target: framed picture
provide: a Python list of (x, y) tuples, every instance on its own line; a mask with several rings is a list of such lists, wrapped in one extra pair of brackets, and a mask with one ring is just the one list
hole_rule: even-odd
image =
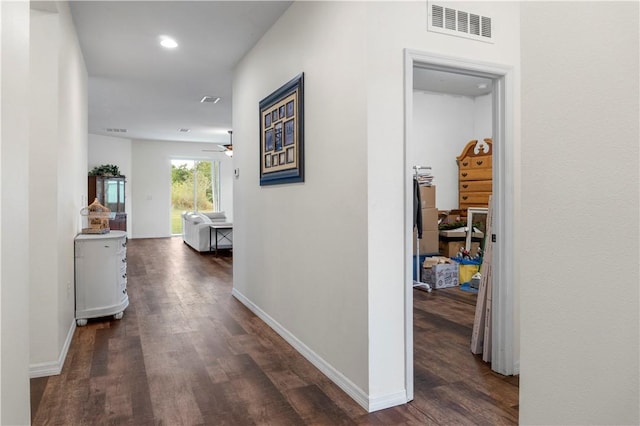
[(294, 144), (294, 129), (295, 119), (287, 120), (284, 124), (284, 146), (289, 146)]
[(304, 83), (304, 73), (301, 73), (259, 102), (260, 130), (260, 186), (304, 182), (304, 99), (303, 95)]
[(274, 139), (273, 135), (274, 131), (273, 129), (270, 129), (266, 131), (265, 138), (265, 152), (269, 152), (274, 150)]
[(282, 122), (278, 122), (274, 127), (274, 131), (275, 149), (277, 151), (281, 151), (283, 146), (282, 133)]

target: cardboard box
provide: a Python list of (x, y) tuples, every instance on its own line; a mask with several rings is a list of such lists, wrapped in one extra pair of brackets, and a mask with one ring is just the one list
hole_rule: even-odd
[[(438, 231), (437, 230), (433, 231), (423, 231), (423, 238), (419, 240), (420, 244), (419, 248), (420, 250), (420, 254), (438, 254), (439, 250), (439, 242)], [(418, 231), (414, 230), (413, 235), (413, 254), (416, 255), (416, 246), (417, 232)]]
[(431, 208), (436, 208), (436, 199), (435, 195), (436, 187), (432, 185), (433, 186), (419, 186), (420, 190), (421, 205), (422, 209)]
[(453, 263), (453, 262), (450, 258), (442, 256), (431, 256), (427, 257), (422, 258), (422, 267), (427, 269), (432, 267), (433, 265), (443, 263)]
[(452, 263), (436, 264), (431, 266), (431, 268), (423, 268), (423, 281), (431, 285), (433, 289), (438, 289), (459, 286), (458, 268), (459, 266), (456, 262)]
[(466, 210), (460, 210), (457, 209), (453, 210), (443, 210), (439, 211), (439, 216), (441, 223), (451, 223), (464, 221), (466, 225)]
[[(455, 229), (450, 230), (441, 230), (439, 236), (449, 239), (466, 239), (467, 232), (465, 230)], [(480, 241), (484, 237), (484, 233), (478, 230), (477, 230), (472, 233), (472, 240)]]
[[(459, 252), (461, 247), (465, 247), (466, 242), (463, 240), (457, 241), (459, 240), (448, 241), (441, 239), (439, 241), (439, 253), (441, 256), (452, 257), (456, 257), (457, 253)], [(473, 242), (472, 240), (470, 254), (472, 257), (476, 255), (478, 250), (480, 246), (480, 242)]]
[(435, 208), (426, 208), (421, 210), (422, 218), (423, 231), (438, 231), (438, 210)]

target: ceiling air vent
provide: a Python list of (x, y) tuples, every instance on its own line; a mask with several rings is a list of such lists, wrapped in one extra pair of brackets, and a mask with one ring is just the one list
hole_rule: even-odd
[(117, 133), (126, 133), (127, 131), (127, 129), (109, 128), (105, 128), (106, 132)]
[(212, 103), (216, 104), (217, 103), (221, 100), (221, 98), (216, 96), (210, 96), (206, 95), (208, 96), (203, 96), (203, 98), (199, 101), (202, 103)]
[(486, 42), (493, 43), (492, 21), (491, 17), (484, 16), (466, 11), (459, 10), (428, 2), (428, 20), (427, 27), (428, 31), (437, 32)]

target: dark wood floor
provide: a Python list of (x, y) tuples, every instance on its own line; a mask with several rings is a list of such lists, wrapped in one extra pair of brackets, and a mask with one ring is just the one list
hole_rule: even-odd
[(32, 424), (37, 425), (259, 425), (337, 425), (360, 424), (390, 425), (455, 424), (516, 424), (518, 417), (518, 379), (494, 374), (486, 363), (468, 352), (476, 297), (457, 288), (425, 292), (414, 289), (415, 400), (408, 404), (368, 414), (231, 295), (232, 283), (231, 255), (198, 254), (183, 244), (180, 238), (130, 240), (128, 247), (128, 286), (131, 303), (122, 320), (102, 319), (77, 329), (61, 375), (31, 380)]

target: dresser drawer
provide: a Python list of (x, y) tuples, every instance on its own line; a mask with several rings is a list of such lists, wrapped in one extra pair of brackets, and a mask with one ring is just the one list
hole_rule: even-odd
[(462, 195), (463, 192), (492, 192), (492, 180), (482, 180), (480, 181), (466, 181), (460, 182), (459, 187), (459, 191)]
[(487, 205), (492, 192), (480, 192), (464, 193), (464, 192), (459, 194), (459, 203), (461, 207), (464, 204), (468, 204), (480, 206), (481, 205)]
[(492, 168), (472, 169), (459, 169), (459, 181), (467, 181), (488, 180), (492, 179)]
[(469, 208), (488, 208), (488, 203), (483, 203), (485, 204), (479, 203), (460, 203), (459, 208), (461, 210), (467, 211)]
[(492, 156), (488, 155), (486, 156), (470, 157), (466, 157), (459, 161), (459, 168), (462, 169), (492, 168)]

